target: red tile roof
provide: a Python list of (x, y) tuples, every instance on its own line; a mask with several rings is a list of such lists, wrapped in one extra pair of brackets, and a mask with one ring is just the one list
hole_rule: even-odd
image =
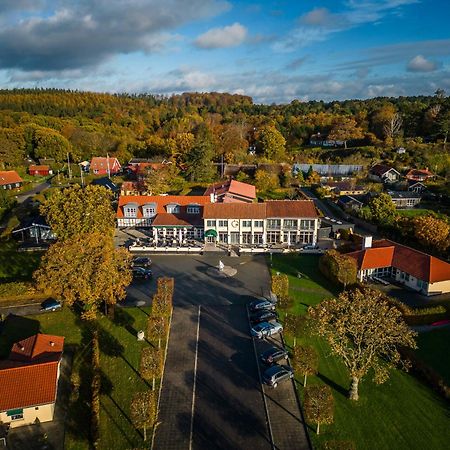
[(28, 172), (37, 171), (47, 171), (51, 168), (50, 167), (49, 165), (30, 165), (28, 169), (30, 171)]
[(20, 177), (16, 171), (0, 171), (0, 186), (11, 184), (19, 183), (23, 182), (22, 178)]
[[(211, 186), (205, 191), (204, 195), (208, 197), (211, 193), (215, 193), (219, 197), (227, 194), (227, 193), (238, 196), (253, 200), (256, 199), (256, 189), (253, 185), (235, 180), (227, 181), (221, 183), (217, 183)], [(229, 197), (228, 200), (230, 202), (232, 201)]]
[(57, 361), (60, 359), (63, 349), (64, 341), (64, 337), (42, 334), (37, 334), (14, 344), (9, 355), (9, 360), (35, 363), (45, 361)]
[(121, 166), (117, 158), (112, 157), (106, 158), (108, 157), (93, 157), (90, 164), (90, 169), (91, 171), (96, 170), (106, 170), (108, 167), (108, 161), (109, 163), (109, 169), (111, 170), (120, 169)]
[[(128, 196), (120, 196), (116, 218), (124, 218), (123, 206), (134, 203), (138, 206), (137, 218), (143, 218), (141, 207), (147, 204), (156, 203), (156, 214), (167, 213), (166, 206), (170, 204), (179, 204), (181, 207), (191, 205), (190, 204), (203, 206), (210, 203), (210, 198), (205, 196), (153, 196), (141, 195), (135, 196), (132, 195)], [(181, 211), (182, 214), (184, 211)]]
[(411, 169), (406, 175), (407, 180), (408, 179), (414, 180), (421, 179), (425, 179), (429, 178), (434, 177), (434, 174), (427, 169)]
[(307, 218), (317, 218), (318, 215), (312, 200), (281, 200), (279, 201), (268, 201), (264, 203), (220, 203), (210, 204), (205, 206), (204, 215), (204, 219), (227, 219), (225, 218), (246, 219), (283, 218), (283, 217), (290, 218), (302, 217)]
[(358, 266), (360, 270), (375, 268), (388, 267), (392, 266), (421, 280), (431, 283), (450, 280), (450, 264), (444, 261), (419, 251), (388, 240), (373, 241), (373, 247), (371, 248), (350, 253), (348, 255), (354, 257), (358, 262)]
[(58, 361), (38, 364), (24, 365), (19, 365), (15, 367), (2, 369), (0, 371), (0, 411), (5, 411), (18, 408), (23, 408), (31, 406), (53, 403), (56, 399), (58, 366)]

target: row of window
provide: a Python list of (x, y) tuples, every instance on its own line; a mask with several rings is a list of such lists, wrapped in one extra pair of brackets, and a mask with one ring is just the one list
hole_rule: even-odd
[[(278, 231), (270, 231), (266, 233), (266, 244), (278, 244), (282, 242), (293, 244), (307, 244), (313, 242), (313, 232), (300, 232), (299, 235), (289, 232), (282, 233)], [(229, 233), (225, 232), (218, 232), (218, 239), (220, 243), (229, 244), (264, 244), (264, 234), (259, 232), (255, 233), (245, 232), (244, 233), (234, 232)]]
[[(300, 228), (304, 230), (313, 230), (315, 226), (315, 220), (310, 220), (284, 219), (283, 222), (283, 228), (296, 230), (298, 227), (300, 221)], [(206, 226), (209, 227), (227, 227), (229, 220), (206, 220)], [(281, 229), (282, 219), (267, 219), (267, 229)], [(264, 220), (253, 220), (253, 227), (258, 228), (262, 228), (264, 224)], [(252, 224), (252, 220), (242, 220), (242, 228), (251, 228)]]
[[(156, 205), (145, 205), (142, 207), (143, 217), (149, 218), (156, 215)], [(124, 217), (136, 217), (138, 208), (139, 207), (135, 206), (128, 205), (124, 207)], [(167, 213), (176, 214), (180, 213), (181, 209), (180, 210), (180, 205), (176, 204), (172, 204), (166, 206)], [(200, 214), (200, 207), (196, 205), (187, 205), (187, 214)]]

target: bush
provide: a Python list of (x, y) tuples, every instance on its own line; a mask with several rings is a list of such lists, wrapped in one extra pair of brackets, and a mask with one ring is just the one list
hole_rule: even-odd
[(15, 296), (26, 295), (31, 295), (36, 293), (33, 283), (29, 282), (11, 282), (7, 283), (0, 283), (0, 298), (10, 298)]
[(93, 374), (92, 379), (92, 399), (91, 434), (94, 448), (98, 447), (100, 435), (100, 397), (101, 381), (100, 360), (100, 356), (98, 332), (94, 330), (92, 341), (92, 370)]
[(286, 274), (282, 274), (278, 273), (272, 276), (271, 288), (272, 292), (276, 295), (279, 302), (289, 297), (289, 279)]
[(413, 308), (398, 300), (387, 296), (385, 298), (389, 303), (400, 311), (406, 323), (411, 326), (429, 324), (444, 319), (449, 316), (446, 308), (442, 305), (438, 305), (434, 306)]

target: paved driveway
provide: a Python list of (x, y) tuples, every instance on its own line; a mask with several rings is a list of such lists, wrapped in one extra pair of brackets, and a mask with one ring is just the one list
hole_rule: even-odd
[[(263, 257), (219, 258), (227, 265), (235, 267), (238, 271), (235, 277), (225, 279), (212, 275), (212, 267), (218, 264), (219, 256), (208, 255), (204, 256), (153, 256), (155, 276), (167, 275), (175, 277), (174, 311), (161, 397), (159, 421), (154, 443), (154, 449), (233, 449), (308, 448), (308, 446), (297, 445), (297, 440), (290, 440), (290, 436), (304, 433), (303, 424), (296, 420), (284, 424), (277, 408), (272, 408), (272, 416), (268, 417), (268, 411), (260, 383), (253, 342), (249, 335), (249, 327), (245, 305), (251, 298), (268, 292), (269, 274)], [(288, 438), (284, 437), (273, 445), (269, 422), (273, 421), (280, 437), (285, 431)], [(299, 417), (298, 408), (293, 391), (283, 393), (293, 399), (291, 416)]]

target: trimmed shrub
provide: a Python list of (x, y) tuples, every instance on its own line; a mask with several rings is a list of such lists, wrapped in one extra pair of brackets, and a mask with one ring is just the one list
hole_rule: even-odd
[(285, 274), (280, 274), (276, 274), (272, 276), (271, 288), (272, 292), (276, 295), (279, 302), (289, 297), (289, 277)]
[(100, 360), (100, 356), (98, 332), (94, 330), (92, 338), (92, 400), (91, 432), (93, 447), (98, 448), (100, 436), (100, 397), (101, 381)]

